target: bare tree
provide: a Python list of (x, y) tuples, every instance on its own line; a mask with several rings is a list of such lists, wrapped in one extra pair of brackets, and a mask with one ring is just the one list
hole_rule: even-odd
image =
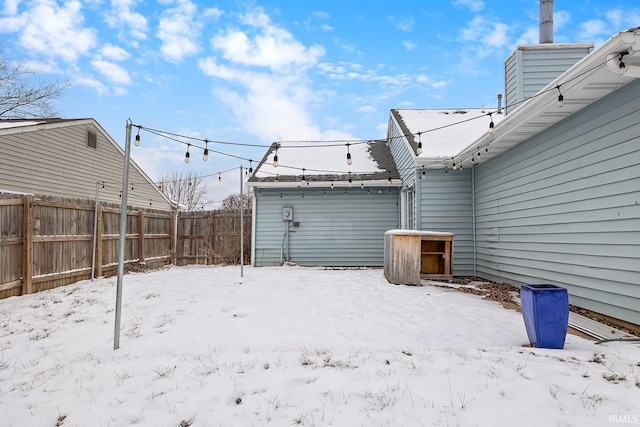
[(68, 83), (40, 81), (32, 84), (28, 80), (28, 76), (36, 74), (20, 63), (10, 63), (0, 56), (0, 118), (56, 117), (57, 113), (52, 103), (62, 95), (63, 90), (68, 87)]
[(159, 183), (161, 191), (171, 200), (179, 205), (183, 209), (189, 211), (195, 210), (207, 204), (206, 196), (207, 190), (202, 175), (193, 171), (187, 172), (179, 172), (175, 171), (172, 173), (162, 175)]
[[(227, 212), (236, 212), (240, 210), (241, 204), (241, 198), (240, 194), (234, 194), (226, 197), (223, 201), (221, 206), (219, 210)], [(244, 204), (244, 209), (245, 213), (251, 212), (251, 199), (248, 194), (243, 194)]]

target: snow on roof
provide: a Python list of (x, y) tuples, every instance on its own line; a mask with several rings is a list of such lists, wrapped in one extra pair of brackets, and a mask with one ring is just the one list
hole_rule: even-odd
[[(306, 175), (315, 175), (346, 174), (350, 172), (354, 174), (373, 174), (385, 171), (371, 155), (369, 142), (350, 142), (347, 148), (347, 141), (328, 141), (322, 142), (315, 141), (311, 142), (279, 142), (278, 155), (279, 165), (276, 169), (272, 163), (274, 153), (273, 149), (265, 161), (256, 172), (255, 177), (260, 178), (273, 177), (277, 174), (281, 176), (286, 175), (301, 175), (303, 167)], [(347, 165), (347, 152), (351, 153), (352, 165)]]
[[(415, 134), (422, 132), (420, 138), (423, 148), (422, 154), (417, 157), (425, 159), (455, 156), (480, 137), (488, 132), (491, 120), (496, 124), (504, 119), (504, 114), (497, 114), (495, 109), (440, 109), (436, 110), (420, 109), (394, 109), (406, 128), (408, 134)], [(414, 136), (415, 142), (418, 143), (418, 136)], [(490, 118), (488, 113), (492, 113)]]
[(1, 121), (0, 119), (0, 129), (4, 129), (11, 128), (28, 126), (35, 125), (45, 122), (41, 121), (21, 121), (23, 120), (17, 121)]

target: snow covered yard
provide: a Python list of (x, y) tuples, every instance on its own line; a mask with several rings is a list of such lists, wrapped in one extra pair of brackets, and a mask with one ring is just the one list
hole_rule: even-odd
[(392, 286), (384, 279), (382, 270), (330, 270), (298, 267), (246, 268), (241, 279), (239, 267), (192, 266), (124, 276), (120, 350), (113, 350), (116, 277), (83, 282), (45, 292), (0, 301), (0, 425), (7, 426), (272, 426), (602, 426), (622, 422), (640, 424), (640, 344), (615, 342), (600, 344), (569, 334), (564, 351), (522, 347), (528, 342), (521, 314), (475, 296), (437, 287)]

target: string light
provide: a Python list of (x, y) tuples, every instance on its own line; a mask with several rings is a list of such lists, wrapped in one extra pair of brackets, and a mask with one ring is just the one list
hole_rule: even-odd
[(626, 68), (626, 64), (623, 61), (623, 57), (627, 54), (624, 52), (619, 55), (619, 69), (623, 70), (624, 69)]
[(426, 172), (423, 167), (420, 178), (422, 180), (424, 180), (426, 176)]
[(248, 176), (249, 178), (253, 177), (253, 170), (252, 165), (252, 161), (251, 159), (249, 160), (250, 166), (248, 170)]
[(388, 173), (388, 185), (391, 186), (392, 184), (392, 180), (390, 170)]
[(279, 182), (279, 175), (277, 174), (276, 173), (275, 182)]
[(205, 147), (202, 158), (203, 161), (207, 161), (208, 159), (208, 152), (209, 154), (208, 147), (208, 142), (205, 138)]
[(492, 118), (492, 113), (489, 113), (490, 120), (489, 127), (489, 133), (493, 133), (495, 125)]
[(456, 165), (455, 160), (452, 156), (452, 168), (453, 170), (457, 170), (457, 166)]
[(347, 165), (351, 165), (352, 163), (352, 159), (351, 154), (349, 149), (350, 145), (349, 143), (346, 144), (347, 148), (347, 153), (346, 157)]
[(332, 179), (330, 188), (333, 190), (334, 188), (334, 182)]
[(189, 147), (191, 146), (190, 142), (187, 146), (187, 149), (184, 160), (185, 163), (189, 163), (190, 162), (190, 158)]
[(561, 108), (563, 107), (564, 103), (564, 98), (561, 92), (560, 91), (560, 85), (557, 85), (556, 87), (559, 93), (557, 104), (558, 107)]
[(349, 174), (348, 185), (350, 187), (352, 187), (352, 180), (351, 173), (349, 170)]
[(278, 159), (278, 147), (276, 144), (275, 151), (275, 152), (273, 160), (273, 167), (276, 168), (277, 168), (279, 164)]
[(417, 147), (417, 155), (421, 155), (423, 150), (422, 151), (422, 147), (421, 136), (422, 132), (418, 132), (418, 139), (419, 139)]
[(218, 182), (221, 182), (221, 174), (219, 171), (218, 176)]
[(360, 188), (363, 189), (364, 189), (364, 182), (362, 179)]
[(302, 173), (301, 184), (302, 186), (306, 186), (305, 169), (306, 168), (302, 168)]
[(138, 127), (138, 131), (135, 137), (135, 141), (134, 142), (135, 146), (139, 147), (141, 143), (140, 134), (140, 127)]

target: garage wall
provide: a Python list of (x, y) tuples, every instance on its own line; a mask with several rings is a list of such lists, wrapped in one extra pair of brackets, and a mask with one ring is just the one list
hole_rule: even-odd
[(394, 187), (321, 189), (315, 188), (278, 190), (272, 189), (256, 189), (255, 222), (255, 246), (253, 264), (257, 266), (278, 265), (281, 261), (281, 256), (287, 223), (282, 220), (282, 207), (289, 206), (293, 208), (293, 219), (299, 225), (290, 224), (290, 253), (291, 261), (299, 265), (348, 266), (382, 266), (384, 257), (384, 234), (387, 230), (399, 228), (399, 196), (398, 189)]

